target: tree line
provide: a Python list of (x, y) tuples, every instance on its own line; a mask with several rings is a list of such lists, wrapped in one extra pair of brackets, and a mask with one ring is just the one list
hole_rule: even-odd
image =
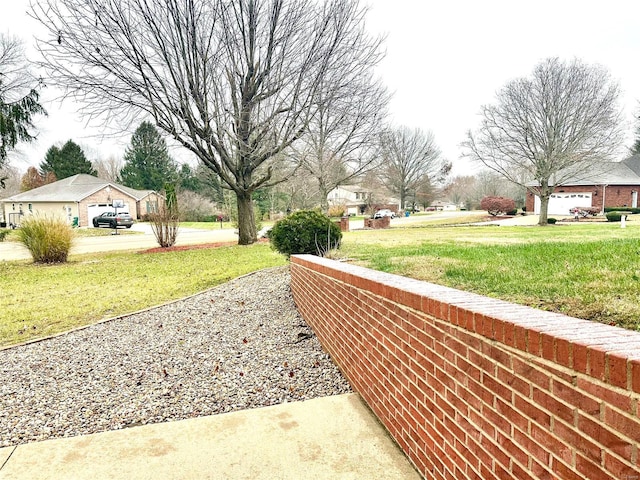
[[(96, 118), (117, 118), (126, 129), (141, 117), (147, 118), (147, 133), (156, 128), (198, 159), (198, 168), (181, 166), (178, 172), (163, 158), (157, 172), (140, 175), (141, 166), (157, 160), (137, 154), (133, 144), (120, 174), (129, 184), (144, 187), (145, 180), (168, 181), (182, 173), (186, 183), (213, 183), (231, 195), (238, 216), (239, 244), (253, 243), (257, 236), (254, 202), (273, 202), (282, 194), (292, 199), (298, 191), (308, 200), (310, 188), (317, 192), (319, 203), (326, 209), (327, 193), (340, 184), (378, 181), (400, 199), (401, 207), (434, 194), (447, 177), (453, 164), (443, 157), (431, 132), (388, 125), (389, 94), (375, 72), (383, 57), (383, 38), (371, 36), (366, 29), (367, 9), (357, 0), (246, 0), (163, 0), (104, 2), (100, 0), (45, 0), (33, 4), (30, 13), (49, 33), (36, 41), (40, 57), (38, 64), (48, 80), (82, 105), (81, 113)], [(508, 82), (496, 95), (495, 103), (481, 107), (479, 128), (469, 133), (462, 145), (465, 157), (541, 197), (541, 223), (546, 223), (546, 207), (551, 193), (563, 180), (592, 173), (614, 158), (621, 141), (619, 87), (602, 67), (552, 58), (538, 64), (530, 76)], [(23, 90), (23, 95), (9, 102), (0, 89), (0, 132), (5, 150), (32, 138), (33, 116), (45, 112), (38, 103), (37, 88)], [(56, 162), (65, 146), (51, 152), (51, 161)], [(140, 142), (145, 143), (143, 132), (135, 131)]]

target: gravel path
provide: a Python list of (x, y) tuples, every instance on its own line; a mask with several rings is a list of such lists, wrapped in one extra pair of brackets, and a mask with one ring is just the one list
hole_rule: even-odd
[(0, 447), (65, 436), (72, 436), (147, 424), (195, 417), (349, 392), (350, 387), (297, 312), (290, 294), (288, 269), (284, 267), (261, 271), (235, 280), (190, 298), (40, 342), (8, 349), (0, 352)]

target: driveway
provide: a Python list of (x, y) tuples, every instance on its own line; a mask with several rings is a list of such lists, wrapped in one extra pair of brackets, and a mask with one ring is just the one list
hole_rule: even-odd
[[(71, 249), (71, 254), (78, 254), (113, 251), (140, 250), (159, 247), (149, 224), (143, 223), (136, 223), (130, 230), (142, 232), (142, 235), (113, 235), (111, 229), (102, 229), (105, 235), (96, 237), (78, 237)], [(238, 241), (238, 236), (233, 229), (220, 229), (206, 230), (181, 228), (178, 232), (176, 245), (187, 245)], [(28, 260), (32, 257), (26, 248), (18, 242), (0, 242), (0, 261)]]

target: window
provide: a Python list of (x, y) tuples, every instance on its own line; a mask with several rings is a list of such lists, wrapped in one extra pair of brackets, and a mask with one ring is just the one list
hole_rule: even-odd
[(30, 202), (28, 205), (28, 209), (31, 213), (33, 210), (32, 205)]

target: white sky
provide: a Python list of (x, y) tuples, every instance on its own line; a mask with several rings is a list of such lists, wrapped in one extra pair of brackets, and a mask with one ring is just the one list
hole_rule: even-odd
[[(365, 0), (371, 7), (367, 25), (373, 33), (385, 33), (387, 55), (379, 70), (380, 76), (394, 95), (390, 109), (394, 123), (433, 131), (437, 142), (446, 158), (453, 162), (455, 174), (467, 174), (468, 164), (460, 159), (459, 143), (464, 140), (466, 131), (478, 127), (480, 105), (492, 102), (496, 91), (512, 78), (529, 75), (536, 64), (545, 58), (555, 56), (568, 60), (576, 57), (586, 62), (602, 64), (620, 84), (623, 93), (621, 104), (628, 123), (628, 146), (633, 142), (634, 114), (640, 114), (640, 0), (612, 0), (605, 2), (590, 0), (538, 0), (534, 1), (502, 0)], [(52, 103), (44, 99), (49, 118), (36, 120), (41, 132), (37, 144), (21, 147), (22, 155), (14, 155), (14, 164), (22, 169), (41, 162), (46, 151), (52, 144), (72, 139), (83, 146), (90, 157), (122, 156), (131, 134), (119, 141), (100, 138), (101, 129), (84, 126), (73, 105)], [(26, 14), (29, 0), (2, 0), (0, 11), (0, 31), (20, 36), (29, 45), (36, 26)]]

